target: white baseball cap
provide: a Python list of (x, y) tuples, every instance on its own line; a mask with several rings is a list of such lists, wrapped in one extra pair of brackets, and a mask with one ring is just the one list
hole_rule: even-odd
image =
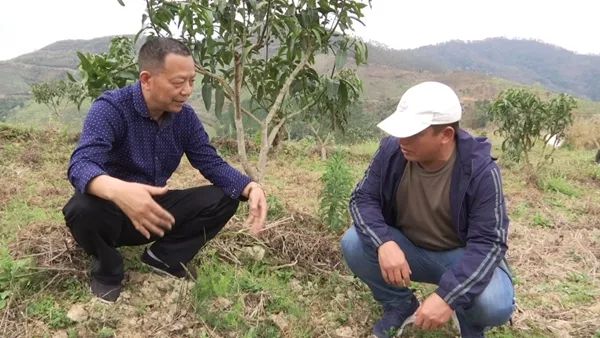
[(438, 82), (428, 81), (416, 85), (408, 89), (402, 96), (395, 112), (378, 124), (377, 126), (384, 131), (389, 134), (396, 137), (410, 137), (422, 131), (431, 125), (436, 125), (453, 123), (459, 121), (462, 115), (462, 108), (458, 97), (454, 91), (446, 85)]

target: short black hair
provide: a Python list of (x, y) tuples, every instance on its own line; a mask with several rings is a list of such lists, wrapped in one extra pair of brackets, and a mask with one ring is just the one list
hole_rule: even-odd
[(454, 134), (457, 135), (458, 133), (459, 125), (459, 121), (457, 121), (455, 122), (446, 124), (432, 125), (431, 126), (435, 134), (438, 134), (443, 131), (446, 127), (450, 127), (454, 130)]
[(139, 71), (162, 68), (163, 67), (166, 55), (171, 53), (183, 56), (190, 56), (192, 51), (182, 42), (173, 38), (163, 37), (148, 37), (147, 39), (140, 49), (138, 56), (138, 61)]

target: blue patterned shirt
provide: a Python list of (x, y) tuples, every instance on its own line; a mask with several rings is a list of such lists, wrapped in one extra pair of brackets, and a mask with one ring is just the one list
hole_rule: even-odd
[(85, 120), (78, 146), (72, 154), (68, 170), (68, 178), (77, 190), (84, 193), (90, 181), (97, 176), (105, 174), (125, 181), (141, 183), (157, 186), (164, 186), (179, 164), (184, 153), (194, 168), (198, 169), (202, 175), (225, 192), (230, 198), (237, 199), (251, 179), (244, 175), (224, 161), (209, 142), (208, 136), (193, 109), (187, 103), (179, 113), (166, 113), (160, 124), (151, 119), (141, 90), (141, 86), (138, 82), (132, 85), (116, 90), (106, 92), (93, 103)]

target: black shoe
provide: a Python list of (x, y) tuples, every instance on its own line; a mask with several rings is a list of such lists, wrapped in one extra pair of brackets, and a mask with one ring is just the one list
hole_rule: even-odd
[(419, 303), (414, 295), (410, 298), (410, 303), (403, 306), (394, 307), (384, 306), (383, 314), (380, 320), (376, 322), (373, 328), (373, 334), (378, 338), (384, 338), (400, 336), (402, 333), (406, 325), (412, 323), (413, 319), (413, 315), (419, 307)]
[(177, 266), (170, 266), (161, 260), (155, 255), (149, 250), (151, 249), (146, 248), (143, 253), (141, 257), (141, 261), (148, 266), (158, 273), (167, 275), (171, 277), (178, 278), (189, 278), (195, 280), (197, 276), (194, 270), (189, 270), (182, 265), (181, 263)]
[(94, 278), (92, 278), (90, 285), (91, 291), (93, 295), (97, 297), (101, 300), (110, 303), (114, 303), (118, 298), (120, 294), (122, 289), (122, 285), (120, 283), (115, 285), (111, 284), (106, 284)]

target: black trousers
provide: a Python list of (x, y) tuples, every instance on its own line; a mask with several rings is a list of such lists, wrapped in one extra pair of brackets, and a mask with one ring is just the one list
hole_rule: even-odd
[(177, 266), (188, 263), (204, 245), (220, 231), (237, 210), (240, 201), (227, 197), (220, 188), (213, 186), (203, 186), (182, 190), (170, 190), (166, 195), (154, 197), (156, 201), (174, 216), (175, 222), (171, 230), (166, 232), (163, 238), (152, 235), (149, 240), (136, 230), (127, 216), (113, 203), (95, 196), (76, 192), (63, 209), (66, 223), (77, 243), (89, 254), (96, 258), (91, 273), (93, 278), (108, 284), (119, 284), (124, 276), (123, 259), (116, 247), (124, 246), (141, 245), (154, 242), (150, 248), (153, 254), (170, 266)]

